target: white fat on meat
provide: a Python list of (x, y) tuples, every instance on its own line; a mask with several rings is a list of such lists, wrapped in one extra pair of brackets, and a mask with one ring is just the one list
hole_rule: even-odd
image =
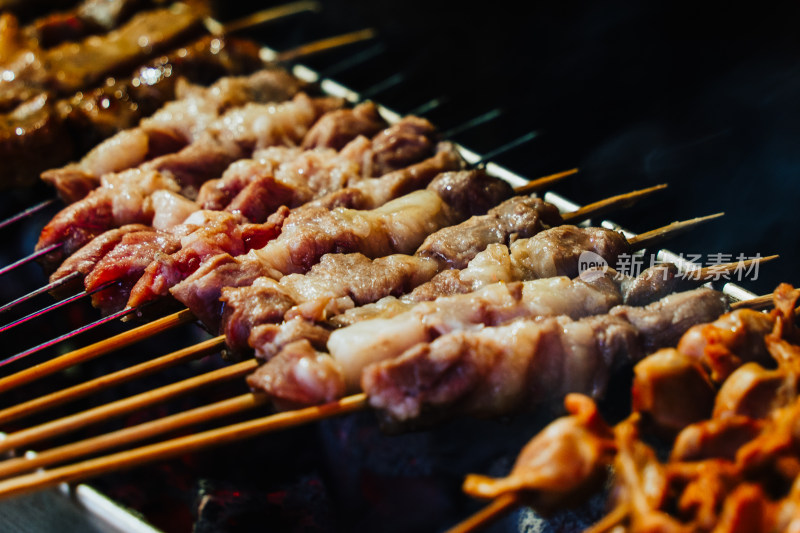
[(113, 218), (118, 226), (133, 223), (141, 222), (143, 213), (151, 212), (152, 208), (150, 197), (156, 190), (170, 190), (176, 193), (180, 189), (175, 180), (156, 171), (146, 171), (138, 169), (130, 169), (122, 172), (104, 175), (101, 180), (101, 189), (111, 199)]
[(140, 129), (128, 129), (120, 132), (106, 140), (94, 148), (73, 167), (96, 176), (101, 176), (108, 173), (120, 171), (137, 165), (146, 158), (149, 147), (149, 135)]
[(295, 145), (302, 139), (318, 113), (311, 98), (301, 93), (292, 100), (287, 102), (262, 104), (258, 103), (249, 103), (241, 107), (235, 108), (227, 112), (208, 128), (223, 139), (239, 142), (250, 140), (256, 143), (255, 150), (273, 145)]
[(174, 133), (182, 137), (186, 142), (190, 142), (209, 126), (218, 116), (218, 108), (215, 102), (202, 96), (198, 93), (182, 99), (169, 102), (151, 116), (142, 120), (139, 127), (146, 132), (163, 130)]
[(435, 301), (419, 303), (407, 311), (391, 318), (377, 318), (356, 323), (333, 332), (327, 344), (328, 352), (342, 365), (348, 387), (357, 387), (363, 370), (367, 365), (396, 357), (412, 346), (454, 331), (480, 328), (486, 325), (497, 325), (515, 318), (564, 315), (574, 318), (607, 312), (613, 306), (620, 303), (620, 295), (593, 288), (582, 282), (563, 277), (556, 277), (510, 284), (502, 283), (492, 284), (472, 293), (439, 298)]
[(475, 288), (498, 282), (510, 282), (519, 278), (515, 273), (507, 245), (494, 243), (488, 245), (484, 251), (478, 253), (460, 273), (460, 279), (465, 282), (471, 283)]
[(340, 377), (342, 374), (341, 368), (336, 361), (331, 358), (326, 354), (317, 352), (315, 355), (301, 358), (293, 368), (294, 378), (305, 390), (321, 390), (320, 396), (327, 401), (332, 401), (342, 396), (342, 391)]
[(187, 220), (194, 213), (198, 211), (199, 207), (196, 203), (181, 195), (168, 190), (159, 190), (152, 193), (150, 199), (154, 213), (153, 220), (151, 225), (156, 229), (164, 231), (168, 231), (181, 224), (185, 224)]
[(429, 190), (419, 190), (391, 201), (373, 210), (361, 210), (338, 208), (331, 210), (320, 210), (318, 219), (303, 219), (296, 225), (292, 225), (291, 219), (287, 220), (280, 237), (270, 242), (263, 249), (251, 250), (245, 259), (261, 263), (272, 278), (279, 279), (285, 274), (300, 273), (308, 271), (292, 259), (297, 256), (306, 257), (308, 248), (315, 253), (314, 244), (327, 239), (336, 244), (346, 235), (346, 241), (357, 245), (354, 250), (326, 250), (321, 253), (357, 251), (370, 258), (385, 256), (394, 253), (412, 253), (427, 235), (452, 222), (452, 213), (438, 194)]
[(370, 364), (392, 358), (418, 343), (425, 342), (428, 338), (425, 326), (416, 316), (406, 313), (390, 319), (375, 319), (361, 322), (332, 333), (327, 344), (328, 351), (340, 366), (348, 390), (357, 390), (360, 384), (362, 370)]

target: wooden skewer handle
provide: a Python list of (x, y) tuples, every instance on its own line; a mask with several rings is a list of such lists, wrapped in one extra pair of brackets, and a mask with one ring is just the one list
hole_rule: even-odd
[(36, 426), (8, 434), (0, 443), (0, 452), (24, 448), (32, 443), (62, 435), (83, 427), (151, 405), (158, 403), (220, 381), (244, 376), (254, 371), (259, 366), (255, 358), (240, 363), (209, 372), (149, 391)]
[(367, 40), (373, 39), (376, 35), (375, 29), (367, 29), (361, 30), (334, 37), (328, 38), (302, 45), (294, 49), (276, 54), (274, 60), (278, 62), (289, 62), (297, 59), (301, 57), (305, 57), (335, 48)]
[(118, 449), (155, 436), (174, 431), (190, 425), (209, 422), (214, 419), (248, 410), (268, 403), (269, 399), (266, 395), (248, 393), (226, 400), (116, 431), (108, 433), (34, 454), (11, 459), (0, 462), (0, 479), (32, 470), (66, 462), (82, 457), (107, 451), (114, 448)]
[(633, 237), (628, 241), (631, 249), (642, 249), (656, 245), (668, 239), (690, 230), (701, 224), (718, 218), (724, 215), (724, 213), (718, 213), (707, 216), (695, 218), (689, 220), (674, 222), (668, 225)]
[(366, 394), (360, 393), (329, 404), (276, 414), (228, 426), (141, 447), (57, 468), (0, 481), (0, 496), (4, 497), (31, 492), (63, 483), (80, 481), (106, 473), (130, 468), (154, 461), (169, 459), (176, 456), (230, 443), (264, 433), (283, 429), (361, 410), (367, 406)]
[(17, 404), (5, 409), (0, 410), (0, 423), (4, 423), (22, 418), (53, 407), (63, 405), (92, 393), (112, 387), (133, 379), (139, 378), (178, 364), (217, 352), (224, 344), (224, 337), (217, 337), (148, 361), (91, 380), (71, 387)]
[(565, 222), (573, 223), (584, 220), (588, 218), (605, 214), (613, 210), (631, 206), (638, 201), (654, 193), (667, 188), (667, 184), (660, 184), (652, 187), (615, 196), (588, 204), (575, 211), (563, 214), (563, 218)]
[(576, 174), (580, 169), (575, 168), (569, 170), (557, 173), (533, 180), (526, 184), (515, 188), (514, 191), (518, 194), (524, 194), (531, 193), (542, 190), (556, 183), (569, 176)]
[(446, 531), (446, 533), (473, 533), (481, 530), (487, 527), (516, 507), (520, 503), (520, 499), (517, 493), (507, 493), (495, 499), (483, 509), (452, 528)]
[(209, 18), (205, 20), (206, 26), (210, 33), (221, 36), (243, 30), (252, 28), (261, 24), (287, 17), (296, 14), (308, 11), (318, 11), (322, 8), (319, 2), (303, 0), (270, 8), (248, 15), (244, 17), (224, 24)]
[(55, 358), (48, 361), (0, 379), (0, 393), (8, 391), (77, 364), (90, 360), (113, 351), (138, 342), (143, 339), (161, 332), (191, 321), (195, 319), (194, 315), (188, 310), (184, 310), (154, 321), (150, 323)]

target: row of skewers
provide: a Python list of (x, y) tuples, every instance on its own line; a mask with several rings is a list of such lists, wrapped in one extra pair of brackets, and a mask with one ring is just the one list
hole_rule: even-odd
[[(99, 142), (122, 130), (133, 126), (169, 101), (180, 97), (188, 82), (205, 86), (223, 75), (250, 73), (265, 66), (264, 49), (254, 42), (230, 35), (249, 27), (300, 13), (319, 10), (319, 3), (301, 1), (262, 11), (241, 19), (222, 24), (212, 18), (211, 5), (203, 0), (173, 3), (139, 0), (85, 0), (71, 10), (37, 19), (21, 27), (13, 11), (5, 11), (0, 18), (3, 39), (0, 45), (0, 61), (4, 70), (0, 82), (0, 110), (3, 114), (0, 131), (0, 149), (5, 161), (0, 187), (32, 186), (40, 172), (77, 159)], [(372, 34), (364, 31), (337, 38), (340, 43), (362, 40)], [(299, 51), (287, 51), (285, 55), (270, 56), (270, 60), (283, 60), (296, 55)], [(325, 47), (319, 44), (302, 49), (306, 55)], [(85, 192), (61, 190), (68, 200)]]
[(253, 393), (110, 434), (0, 463), (2, 477), (55, 465), (269, 403), (289, 412), (0, 482), (0, 494), (13, 494), (106, 472), (326, 416), (372, 407), (392, 426), (420, 426), (459, 413), (493, 417), (555, 401), (574, 391), (601, 398), (611, 375), (659, 348), (673, 345), (690, 326), (714, 320), (729, 308), (723, 294), (697, 285), (748, 265), (738, 263), (687, 273), (670, 264), (658, 265), (636, 276), (623, 276), (609, 269), (582, 270), (581, 255), (594, 253), (609, 265), (712, 217), (679, 223), (628, 239), (612, 229), (571, 225), (654, 194), (661, 186), (601, 201), (567, 214), (531, 194), (574, 172), (568, 171), (515, 189), (480, 168), (470, 168), (455, 145), (443, 141), (426, 119), (409, 115), (391, 124), (370, 101), (349, 108), (342, 99), (323, 96), (282, 70), (273, 68), (220, 79), (208, 87), (188, 84), (134, 128), (122, 129), (77, 161), (42, 174), (68, 204), (42, 231), (36, 255), (53, 274), (47, 290), (65, 291), (81, 284), (95, 305), (114, 318), (137, 315), (147, 305), (173, 298), (189, 309), (0, 379), (3, 393), (181, 323), (199, 319), (209, 331), (224, 334), (167, 356), (0, 411), (0, 421), (7, 423), (164, 368), (225, 349), (229, 358), (243, 361), (202, 376), (6, 435), (0, 450), (17, 450), (223, 379), (246, 377)]

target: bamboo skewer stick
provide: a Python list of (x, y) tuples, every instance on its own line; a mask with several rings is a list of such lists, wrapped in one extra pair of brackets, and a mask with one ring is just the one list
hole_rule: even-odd
[(39, 203), (24, 210), (0, 222), (0, 230), (1, 230), (23, 219), (28, 217), (53, 205), (57, 202), (57, 199), (53, 198)]
[(773, 306), (774, 298), (773, 294), (767, 294), (748, 300), (744, 300), (732, 303), (731, 308), (735, 310), (745, 308), (755, 310), (761, 310), (770, 308)]
[(52, 311), (60, 308), (104, 290), (110, 287), (115, 282), (108, 282), (96, 287), (90, 291), (83, 291), (68, 297), (55, 303), (45, 307), (25, 316), (0, 327), (0, 333), (3, 333), (17, 326), (30, 321)]
[(0, 314), (43, 293), (53, 290), (77, 280), (83, 276), (79, 271), (75, 271), (70, 274), (57, 280), (32, 291), (27, 294), (16, 299), (4, 305), (0, 306)]
[(158, 403), (220, 381), (244, 376), (254, 371), (259, 366), (255, 358), (197, 376), (84, 411), (6, 435), (0, 442), (0, 452), (23, 448), (31, 443), (62, 435), (86, 426), (154, 404)]
[(112, 470), (122, 470), (150, 462), (172, 458), (179, 455), (226, 444), (268, 432), (284, 429), (315, 421), (351, 413), (364, 409), (367, 405), (366, 394), (359, 393), (328, 404), (276, 414), (158, 443), (89, 460), (74, 464), (0, 481), (0, 496), (11, 496), (30, 492), (62, 483), (82, 480), (101, 475)]
[(4, 392), (64, 369), (140, 341), (144, 338), (194, 320), (194, 316), (188, 309), (154, 321), (139, 327), (66, 354), (0, 379), (0, 393)]
[(632, 248), (642, 249), (653, 246), (678, 235), (695, 227), (701, 224), (718, 218), (724, 216), (724, 212), (682, 221), (674, 222), (668, 225), (630, 238), (628, 242)]
[(17, 268), (33, 261), (43, 256), (60, 248), (63, 244), (61, 243), (56, 243), (34, 252), (25, 257), (14, 262), (4, 267), (0, 268), (0, 276), (12, 271)]
[(480, 531), (487, 527), (519, 505), (521, 499), (518, 493), (507, 493), (495, 499), (488, 505), (467, 519), (452, 528), (448, 529), (445, 533), (470, 533)]
[(173, 366), (218, 352), (224, 345), (224, 337), (216, 337), (143, 363), (114, 372), (83, 383), (0, 410), (0, 423), (4, 423), (28, 416), (50, 408), (76, 400), (94, 392), (106, 389), (137, 378), (142, 377)]
[(30, 454), (0, 462), (0, 478), (7, 477), (40, 468), (66, 462), (78, 458), (126, 446), (157, 435), (175, 431), (184, 427), (201, 423), (206, 423), (214, 419), (238, 413), (267, 404), (270, 400), (265, 394), (252, 394), (248, 393), (225, 400), (123, 429), (43, 451), (39, 453)]
[[(726, 274), (724, 267), (730, 264), (734, 264), (739, 266), (739, 268), (748, 268), (756, 263), (761, 264), (777, 259), (780, 255), (772, 255), (770, 256), (754, 258), (736, 263), (729, 263), (709, 266), (690, 270), (686, 272), (686, 276), (691, 279), (713, 279)], [(768, 296), (772, 299), (772, 294)], [(748, 300), (748, 302), (753, 302), (753, 300)]]
[(293, 61), (302, 57), (307, 57), (324, 51), (368, 40), (375, 38), (377, 34), (374, 29), (369, 28), (323, 39), (302, 45), (290, 50), (279, 52), (274, 55), (261, 54), (263, 59), (280, 63)]
[(667, 188), (668, 184), (660, 184), (652, 187), (618, 195), (588, 204), (574, 211), (562, 214), (562, 217), (565, 222), (579, 221), (596, 216), (604, 215), (613, 210), (629, 207), (644, 198), (654, 193)]
[(73, 337), (91, 330), (97, 327), (135, 313), (138, 309), (130, 308), (124, 308), (124, 309), (101, 318), (93, 322), (80, 327), (58, 337), (54, 338), (0, 361), (0, 367), (7, 365), (59, 343)]
[(532, 181), (524, 185), (514, 188), (516, 194), (525, 194), (541, 190), (548, 187), (564, 178), (578, 173), (580, 169), (576, 168), (557, 173), (541, 178)]
[(259, 25), (304, 12), (317, 12), (321, 10), (320, 2), (303, 0), (266, 9), (265, 9), (230, 22), (222, 23), (210, 17), (204, 18), (204, 24), (209, 33), (216, 36), (222, 36), (247, 29), (250, 29)]

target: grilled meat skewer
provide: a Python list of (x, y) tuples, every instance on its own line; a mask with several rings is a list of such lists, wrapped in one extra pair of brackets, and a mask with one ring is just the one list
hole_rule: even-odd
[[(57, 167), (82, 156), (101, 141), (124, 129), (135, 126), (142, 118), (150, 115), (168, 101), (185, 96), (188, 91), (184, 79), (196, 84), (207, 85), (224, 75), (238, 75), (250, 73), (262, 67), (257, 44), (243, 39), (206, 37), (136, 69), (132, 75), (107, 80), (102, 86), (59, 99), (50, 94), (42, 94), (34, 97), (0, 118), (0, 153), (4, 157), (3, 186), (29, 184), (43, 171)], [(70, 203), (83, 197), (100, 182), (96, 180), (72, 179), (62, 175), (50, 177), (50, 182), (64, 201)]]
[[(220, 317), (219, 297), (223, 287), (247, 285), (265, 274), (280, 278), (283, 273), (308, 271), (326, 253), (360, 252), (369, 257), (378, 257), (396, 253), (412, 253), (426, 236), (437, 229), (457, 222), (477, 212), (488, 209), (502, 199), (512, 195), (512, 190), (506, 183), (476, 171), (444, 173), (433, 179), (443, 168), (441, 155), (455, 153), (446, 148), (436, 158), (394, 173), (381, 179), (410, 178), (419, 183), (433, 180), (427, 188), (397, 197), (372, 209), (330, 208), (323, 203), (313, 202), (293, 211), (283, 223), (280, 236), (263, 247), (236, 258), (225, 254), (208, 259), (196, 272), (170, 289), (172, 295), (187, 306), (212, 329), (218, 329)], [(459, 166), (462, 160), (446, 157), (450, 168)]]
[(125, 24), (103, 36), (94, 36), (77, 43), (66, 43), (46, 50), (29, 48), (30, 43), (7, 17), (4, 21), (3, 63), (8, 74), (0, 83), (0, 110), (7, 111), (45, 91), (59, 97), (94, 86), (107, 77), (122, 74), (146, 60), (160, 54), (201, 31), (203, 27), (203, 17), (208, 14), (201, 4), (176, 3), (171, 6), (138, 14)]
[(60, 44), (66, 41), (76, 41), (84, 37), (109, 32), (125, 22), (137, 12), (162, 5), (167, 2), (157, 0), (84, 0), (69, 10), (48, 14), (33, 21), (25, 27), (23, 31), (28, 39), (42, 48), (49, 48)]
[[(650, 300), (645, 300), (641, 292), (621, 292), (631, 284), (631, 280), (610, 271), (581, 279), (571, 280), (566, 277), (553, 277), (521, 282), (512, 280), (487, 285), (474, 292), (445, 297), (403, 308), (388, 318), (365, 320), (332, 332), (323, 328), (309, 326), (307, 321), (293, 319), (280, 326), (261, 326), (254, 329), (250, 339), (260, 357), (269, 357), (278, 354), (259, 370), (260, 381), (255, 378), (251, 384), (261, 383), (270, 393), (283, 397), (285, 392), (278, 389), (283, 374), (294, 375), (290, 368), (325, 366), (325, 374), (331, 376), (341, 375), (351, 390), (357, 385), (363, 367), (381, 360), (392, 360), (418, 343), (427, 343), (451, 331), (497, 324), (515, 317), (566, 314), (574, 318), (607, 312), (610, 307), (623, 302), (623, 296), (636, 295), (637, 304), (652, 301), (665, 294), (664, 287), (670, 285), (669, 280), (651, 272), (642, 273), (641, 279), (662, 281), (647, 284)], [(313, 347), (326, 348), (332, 357), (310, 356)], [(605, 300), (592, 300), (583, 294), (592, 295), (600, 290), (608, 292)], [(312, 390), (305, 396), (317, 399), (324, 398)], [(303, 395), (302, 387), (295, 384), (294, 394)], [(564, 294), (571, 294), (575, 304), (571, 304)], [(330, 365), (340, 370), (332, 373)]]
[[(418, 302), (434, 300), (438, 297), (471, 292), (489, 283), (500, 281), (520, 281), (558, 276), (577, 277), (581, 255), (591, 252), (593, 258), (604, 260), (606, 265), (615, 265), (620, 255), (634, 250), (644, 243), (640, 242), (633, 246), (618, 232), (604, 228), (582, 228), (565, 224), (541, 231), (529, 238), (517, 239), (509, 245), (494, 243), (488, 245), (484, 251), (477, 253), (465, 268), (444, 270), (438, 273), (429, 281), (417, 287), (410, 293), (399, 298), (387, 297), (378, 302), (350, 310), (332, 319), (335, 325), (340, 327), (371, 318), (394, 315)], [(674, 265), (666, 265), (662, 268), (651, 270), (651, 276), (628, 281), (632, 284), (628, 289), (631, 303), (638, 303), (635, 293), (642, 290), (644, 295), (649, 295), (648, 282), (655, 282), (664, 295), (679, 289), (683, 281)]]
[(202, 139), (207, 130), (224, 115), (248, 104), (282, 102), (296, 95), (303, 86), (300, 82), (281, 69), (270, 69), (243, 76), (232, 76), (219, 79), (208, 87), (185, 85), (178, 88), (176, 100), (167, 102), (152, 115), (141, 120), (136, 127), (120, 131), (94, 148), (78, 162), (44, 172), (42, 178), (53, 185), (69, 201), (77, 200), (99, 185), (101, 177), (105, 174), (133, 168), (159, 157), (177, 152)]
[[(550, 321), (521, 321), (502, 326), (456, 332), (442, 336), (430, 343), (412, 347), (400, 356), (364, 369), (362, 388), (369, 396), (372, 407), (381, 409), (394, 419), (405, 420), (418, 417), (423, 413), (458, 408), (470, 413), (495, 414), (506, 412), (513, 406), (522, 406), (562, 397), (569, 392), (581, 392), (596, 397), (603, 395), (609, 376), (618, 369), (643, 357), (650, 348), (667, 346), (675, 342), (689, 326), (711, 320), (726, 311), (727, 301), (720, 293), (705, 288), (671, 295), (645, 307), (621, 306), (610, 310), (607, 316), (585, 318), (574, 322), (555, 319)], [(424, 376), (423, 381), (415, 380), (411, 376)], [(581, 337), (587, 338), (584, 342), (574, 340)], [(554, 356), (563, 350), (564, 356)]]
[[(377, 309), (392, 308), (392, 312), (421, 299), (416, 297), (418, 288), (440, 272), (465, 266), (485, 248), (498, 247), (503, 250), (510, 242), (532, 236), (550, 227), (580, 220), (616, 203), (627, 203), (661, 188), (657, 187), (606, 199), (561, 216), (555, 207), (535, 197), (516, 196), (491, 209), (486, 215), (477, 215), (457, 225), (444, 228), (428, 236), (413, 256), (395, 255), (371, 260), (362, 254), (328, 254), (306, 274), (293, 274), (276, 281), (269, 277), (259, 278), (249, 286), (224, 288), (221, 295), (224, 303), (223, 327), (228, 347), (233, 352), (248, 351), (248, 341), (260, 356), (268, 359), (277, 348), (296, 335), (297, 331), (311, 332), (318, 328), (312, 323), (320, 321), (337, 321), (336, 316), (354, 306), (362, 307), (352, 312), (359, 318), (365, 318), (364, 306), (390, 296), (403, 296), (399, 299), (382, 300)], [(474, 282), (472, 289), (480, 288), (479, 279), (485, 284), (512, 277), (496, 276), (487, 260), (479, 260), (472, 266)], [(328, 338), (324, 327), (315, 338)], [(266, 325), (286, 319), (284, 324)], [(488, 258), (495, 258), (497, 254), (489, 253)]]
[[(253, 160), (241, 160), (225, 173), (248, 178), (252, 184), (264, 183), (269, 188), (265, 191), (263, 185), (256, 188), (261, 194), (254, 195), (249, 185), (238, 194), (225, 211), (198, 210), (200, 205), (185, 204), (192, 214), (189, 219), (172, 205), (166, 205), (161, 212), (156, 204), (153, 221), (156, 231), (150, 229), (147, 235), (140, 233), (142, 229), (132, 225), (102, 234), (72, 255), (51, 277), (51, 282), (71, 275), (76, 268), (86, 275), (86, 287), (89, 292), (110, 281), (129, 280), (122, 283), (125, 300), (131, 286), (145, 273), (145, 278), (139, 281), (128, 305), (137, 307), (145, 302), (167, 294), (170, 287), (193, 272), (205, 258), (221, 253), (240, 255), (253, 248), (260, 248), (280, 232), (280, 225), (267, 220), (266, 224), (247, 223), (248, 218), (259, 223), (282, 204), (294, 207), (319, 196), (371, 178), (368, 173), (381, 173), (399, 170), (409, 162), (431, 153), (435, 147), (433, 127), (424, 120), (410, 117), (382, 131), (371, 142), (360, 134), (371, 134), (383, 125), (373, 104), (365, 103), (351, 110), (335, 111), (325, 116), (312, 127), (303, 142), (316, 145), (304, 151), (291, 147), (275, 147), (260, 151)], [(149, 235), (153, 238), (164, 232), (173, 234), (171, 249), (148, 255), (126, 243), (141, 242)], [(355, 137), (341, 152), (325, 147), (322, 143), (340, 144), (345, 137)], [(344, 119), (336, 123), (324, 119), (334, 115)], [(360, 117), (361, 126), (352, 123), (353, 116)], [(380, 159), (380, 164), (368, 163), (369, 159)], [(126, 235), (136, 228), (137, 236)], [(248, 203), (257, 205), (246, 209)], [(165, 255), (178, 249), (173, 255)]]
[[(209, 128), (193, 142), (177, 152), (152, 159), (139, 167), (120, 172), (104, 174), (101, 186), (84, 199), (69, 206), (56, 215), (41, 233), (37, 249), (46, 248), (52, 244), (62, 243), (60, 249), (48, 256), (45, 262), (50, 265), (57, 264), (95, 236), (113, 227), (141, 221), (149, 222), (153, 209), (146, 201), (157, 189), (191, 195), (204, 180), (217, 176), (234, 160), (250, 154), (257, 149), (278, 143), (291, 144), (297, 143), (320, 116), (329, 110), (341, 107), (340, 99), (328, 98), (311, 99), (301, 92), (293, 100), (277, 104), (248, 104), (240, 108), (233, 108), (212, 122)], [(148, 139), (127, 138), (135, 143)]]
[[(469, 249), (477, 249), (493, 242), (506, 242), (512, 238), (532, 235), (548, 227), (564, 223), (555, 207), (539, 199), (526, 196), (516, 196), (492, 208), (486, 215), (477, 215), (459, 224), (441, 229), (427, 237), (422, 246), (412, 255), (397, 254), (371, 259), (360, 253), (346, 254), (327, 254), (305, 274), (292, 274), (277, 280), (267, 277), (258, 278), (249, 286), (223, 288), (221, 297), (224, 311), (222, 322), (228, 348), (235, 353), (248, 350), (248, 338), (253, 332), (254, 337), (280, 335), (276, 330), (285, 326), (261, 328), (257, 335), (253, 329), (261, 325), (296, 318), (313, 322), (327, 320), (351, 307), (375, 302), (384, 297), (406, 294), (452, 264), (456, 258), (464, 261)], [(424, 253), (431, 248), (425, 245), (438, 235), (451, 235), (458, 229), (460, 243), (472, 238), (469, 248), (458, 248), (453, 257), (438, 255), (434, 258)], [(254, 342), (263, 357), (264, 342)]]
[[(433, 155), (435, 144), (433, 127), (421, 118), (409, 117), (382, 131), (370, 140), (360, 134), (337, 153), (334, 148), (338, 142), (333, 138), (327, 140), (317, 139), (318, 128), (328, 116), (341, 114), (335, 111), (323, 117), (312, 129), (305, 139), (317, 143), (317, 148), (302, 152), (297, 158), (284, 162), (268, 170), (254, 160), (240, 161), (228, 168), (237, 177), (243, 174), (251, 180), (224, 209), (255, 223), (266, 219), (278, 210), (297, 207), (363, 181), (376, 182), (390, 175)], [(128, 306), (134, 307), (168, 294), (169, 288), (190, 275), (204, 260), (220, 253), (236, 256), (264, 246), (268, 239), (250, 239), (245, 247), (209, 246), (215, 232), (206, 231), (201, 234), (192, 234), (191, 243), (184, 243), (180, 251), (169, 256), (161, 255), (149, 264), (142, 277), (136, 283), (128, 300)], [(323, 142), (334, 143), (331, 148), (323, 149)], [(363, 104), (352, 111), (356, 112), (372, 104)], [(343, 133), (337, 133), (335, 139), (342, 139)], [(274, 224), (277, 233), (282, 229), (279, 225)], [(379, 164), (369, 162), (373, 160), (381, 160)]]

